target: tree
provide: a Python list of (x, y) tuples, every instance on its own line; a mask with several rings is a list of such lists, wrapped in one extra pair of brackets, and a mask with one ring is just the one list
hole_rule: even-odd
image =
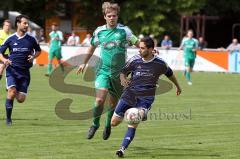
[(155, 0), (145, 1), (134, 0), (130, 1), (125, 1), (122, 5), (121, 20), (122, 18), (123, 23), (129, 25), (132, 30), (133, 30), (136, 35), (142, 33), (147, 35), (149, 34), (153, 34), (158, 37), (159, 37), (166, 33), (170, 34), (174, 41), (178, 41), (179, 37), (180, 19), (181, 15), (190, 15), (194, 12), (198, 12), (201, 7), (205, 4), (205, 1), (189, 0)]

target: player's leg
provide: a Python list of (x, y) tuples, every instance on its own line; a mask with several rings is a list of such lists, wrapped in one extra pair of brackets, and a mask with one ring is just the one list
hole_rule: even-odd
[(106, 114), (105, 126), (103, 132), (103, 139), (106, 140), (110, 137), (111, 131), (111, 121), (114, 111), (115, 108), (117, 104), (118, 98), (114, 97), (116, 96), (109, 95), (109, 106), (107, 111)]
[[(134, 138), (135, 136), (136, 129), (138, 125), (139, 124), (131, 124), (133, 125), (128, 125), (128, 128), (126, 132), (120, 148), (116, 153), (119, 157), (123, 157), (124, 153), (124, 152), (128, 147)], [(140, 109), (140, 114), (143, 121), (146, 121), (147, 119), (147, 114), (148, 112), (151, 108), (151, 106), (154, 100), (154, 97), (152, 96), (148, 96), (144, 97), (137, 97), (137, 102), (136, 107)]]
[(11, 86), (13, 87), (8, 88), (8, 91), (6, 100), (5, 104), (6, 108), (6, 123), (7, 125), (11, 125), (12, 123), (12, 118), (11, 120), (13, 106), (14, 98), (16, 94), (17, 90), (16, 90), (15, 86)]
[(111, 121), (115, 108), (122, 93), (123, 88), (120, 83), (120, 79), (119, 76), (114, 77), (116, 78), (111, 78), (109, 91), (110, 95), (109, 102), (109, 106), (108, 110), (106, 114), (107, 116), (106, 115), (105, 127), (103, 133), (103, 139), (106, 140), (108, 139), (111, 133)]
[(95, 83), (96, 93), (96, 97), (95, 104), (93, 108), (93, 123), (89, 130), (87, 135), (87, 139), (91, 139), (94, 135), (97, 129), (99, 128), (100, 124), (100, 119), (104, 106), (105, 101), (108, 93), (109, 83), (108, 76), (107, 76), (103, 74), (97, 74), (96, 76)]
[(189, 85), (191, 85), (191, 81), (190, 70), (191, 72), (190, 63), (190, 59), (185, 57), (185, 68), (186, 72), (185, 76)]
[(64, 71), (64, 66), (61, 61), (62, 58), (61, 49), (60, 47), (57, 51), (55, 56), (56, 56), (58, 63), (62, 71), (63, 73)]
[(132, 125), (128, 125), (128, 128), (126, 132), (120, 148), (120, 149), (116, 151), (116, 155), (119, 157), (123, 157), (124, 155), (125, 150), (126, 150), (134, 138), (135, 136), (136, 129), (138, 125), (139, 124), (130, 124)]
[(100, 125), (100, 121), (101, 115), (103, 111), (104, 105), (104, 103), (106, 99), (107, 93), (108, 95), (108, 90), (104, 88), (101, 88), (96, 90), (96, 97), (95, 104), (93, 108), (93, 121), (92, 125), (89, 129), (87, 135), (87, 139), (89, 139), (93, 138), (93, 137), (95, 133), (99, 127)]
[(114, 113), (111, 120), (111, 126), (114, 127), (120, 124), (122, 121), (124, 117), (124, 115), (127, 110), (128, 109), (132, 107), (130, 106), (129, 105), (129, 104), (122, 99), (120, 99), (117, 104), (116, 109), (115, 107)]
[(195, 59), (191, 59), (190, 62), (189, 67), (190, 65), (190, 70), (189, 68), (190, 73), (193, 72), (193, 68), (195, 63)]
[(23, 103), (25, 101), (27, 93), (28, 87), (30, 83), (30, 76), (26, 76), (26, 78), (22, 78), (21, 81), (18, 82), (17, 88), (17, 92), (15, 97), (19, 103)]
[(195, 62), (195, 59), (189, 59), (188, 62), (188, 74), (189, 72), (188, 76), (187, 80), (188, 78), (188, 85), (192, 85), (191, 76), (191, 72), (193, 71), (193, 67)]
[(49, 76), (50, 75), (52, 71), (52, 67), (53, 59), (55, 56), (55, 50), (54, 50), (50, 48), (49, 52), (48, 59), (47, 74), (46, 72), (45, 76)]
[(0, 64), (0, 79), (1, 81), (2, 77), (5, 67), (6, 67), (5, 64), (4, 65), (1, 61)]
[(118, 126), (122, 121), (123, 119), (124, 118), (117, 115), (113, 115), (111, 121), (111, 126), (113, 127)]
[(28, 89), (30, 82), (30, 73), (29, 71), (25, 71), (21, 76), (21, 77), (22, 78), (17, 80), (17, 84), (16, 89), (17, 87), (17, 92), (15, 97), (19, 103), (23, 103), (25, 101)]
[(7, 96), (5, 104), (6, 110), (6, 123), (7, 125), (11, 125), (12, 123), (12, 118), (11, 120), (13, 105), (15, 96), (17, 92), (16, 87), (16, 79), (14, 77), (14, 72), (9, 66), (6, 71), (6, 81), (7, 91), (8, 89), (7, 94)]
[[(111, 124), (112, 127), (114, 127), (120, 124), (122, 121), (124, 117), (125, 112), (131, 107), (127, 102), (122, 99), (120, 99), (115, 109), (114, 113), (112, 117)], [(123, 157), (125, 149), (126, 149), (134, 137), (135, 136), (135, 132), (137, 125), (133, 124), (135, 125), (128, 125), (128, 128), (125, 134), (125, 136), (123, 140), (119, 150), (116, 153), (117, 156), (122, 157)]]

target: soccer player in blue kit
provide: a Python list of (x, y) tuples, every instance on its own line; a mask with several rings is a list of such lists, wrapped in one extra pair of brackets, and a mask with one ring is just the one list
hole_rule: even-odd
[[(28, 87), (30, 83), (30, 69), (32, 66), (33, 59), (39, 56), (41, 51), (40, 47), (35, 38), (28, 34), (27, 33), (28, 28), (29, 24), (29, 18), (24, 15), (18, 15), (15, 20), (15, 25), (17, 29), (16, 33), (7, 38), (0, 48), (0, 59), (6, 66), (6, 85), (8, 90), (7, 95), (5, 106), (6, 106), (6, 124), (11, 126), (12, 122), (11, 115), (12, 113), (14, 98), (20, 103), (24, 102), (27, 94)], [(3, 55), (7, 48), (8, 48), (10, 52), (7, 60)]]
[[(154, 54), (154, 41), (150, 37), (146, 37), (140, 40), (140, 54), (135, 56), (130, 59), (122, 70), (120, 76), (121, 83), (125, 88), (125, 89), (117, 105), (113, 116), (111, 122), (111, 126), (116, 126), (121, 123), (122, 120), (127, 109), (135, 107), (135, 108), (139, 108), (142, 121), (147, 120), (147, 114), (150, 109), (155, 97), (156, 85), (160, 76), (163, 74), (176, 86), (176, 94), (179, 95), (181, 94), (181, 89), (176, 78), (175, 77), (171, 68), (161, 59)], [(138, 124), (129, 124), (127, 131), (123, 140), (120, 149), (115, 153), (119, 157), (123, 157), (125, 149), (129, 146), (135, 135), (136, 127), (137, 129)], [(130, 80), (127, 79), (127, 75), (131, 72), (131, 76)]]

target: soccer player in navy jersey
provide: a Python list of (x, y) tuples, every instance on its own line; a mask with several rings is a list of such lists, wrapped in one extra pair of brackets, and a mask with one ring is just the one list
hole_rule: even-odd
[[(147, 120), (147, 114), (150, 109), (152, 104), (154, 100), (156, 87), (159, 78), (163, 73), (176, 87), (176, 94), (179, 95), (181, 94), (181, 89), (176, 78), (175, 77), (171, 68), (161, 59), (154, 54), (154, 41), (150, 37), (146, 37), (140, 40), (140, 54), (135, 56), (129, 60), (125, 66), (122, 70), (120, 76), (121, 83), (125, 88), (125, 89), (117, 105), (113, 116), (111, 122), (111, 126), (116, 126), (121, 123), (122, 120), (127, 109), (135, 107), (135, 108), (139, 108), (142, 121)], [(137, 129), (138, 124), (129, 124), (127, 131), (123, 140), (120, 149), (115, 153), (119, 157), (123, 157), (125, 149), (129, 146), (135, 135), (136, 127)], [(127, 79), (127, 75), (131, 72), (131, 76), (130, 80)]]
[[(30, 69), (32, 66), (33, 59), (39, 56), (41, 51), (40, 47), (35, 38), (28, 34), (27, 33), (28, 28), (29, 24), (29, 20), (28, 16), (22, 15), (18, 15), (15, 20), (15, 25), (17, 29), (16, 33), (7, 38), (0, 48), (0, 59), (6, 66), (6, 83), (8, 91), (5, 105), (6, 107), (6, 124), (11, 126), (12, 122), (11, 115), (12, 113), (14, 98), (20, 103), (24, 102), (25, 100), (29, 84), (30, 84)], [(3, 55), (8, 47), (10, 52), (7, 60)]]

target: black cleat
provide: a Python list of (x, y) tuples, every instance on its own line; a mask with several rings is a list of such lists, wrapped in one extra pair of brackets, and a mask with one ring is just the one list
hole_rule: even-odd
[(45, 76), (48, 77), (51, 75), (47, 73), (46, 72)]
[(7, 126), (11, 126), (12, 125), (12, 121), (11, 118), (7, 118), (6, 120), (6, 124)]
[(119, 157), (123, 157), (124, 155), (124, 151), (122, 149), (118, 149), (120, 150), (116, 151), (116, 155)]
[(93, 138), (96, 131), (97, 131), (98, 127), (96, 127), (92, 125), (89, 129), (89, 130), (87, 134), (87, 139), (92, 139)]
[(111, 131), (111, 127), (105, 127), (103, 133), (103, 139), (106, 140), (110, 137)]

